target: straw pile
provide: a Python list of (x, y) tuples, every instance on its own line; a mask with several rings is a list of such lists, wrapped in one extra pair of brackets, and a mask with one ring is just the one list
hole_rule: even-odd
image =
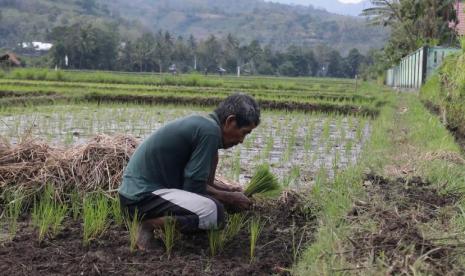
[(119, 135), (112, 137), (105, 135), (98, 135), (85, 144), (72, 147), (67, 149), (63, 147), (52, 147), (37, 139), (27, 139), (14, 146), (4, 141), (0, 143), (0, 194), (9, 189), (20, 189), (27, 194), (31, 195), (40, 190), (47, 183), (52, 184), (59, 195), (77, 188), (81, 192), (94, 191), (100, 189), (107, 191), (115, 191), (120, 184), (124, 167), (138, 144), (137, 140), (130, 136)]

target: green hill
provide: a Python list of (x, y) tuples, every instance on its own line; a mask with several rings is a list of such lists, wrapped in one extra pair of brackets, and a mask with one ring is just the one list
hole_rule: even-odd
[(284, 5), (256, 0), (238, 0), (234, 1), (224, 0), (112, 0), (0, 0), (0, 47), (11, 47), (22, 41), (44, 41), (48, 32), (54, 27), (72, 24), (76, 22), (94, 22), (98, 24), (112, 24), (118, 27), (123, 37), (133, 38), (145, 31), (167, 30), (175, 34), (187, 37), (192, 34), (201, 39), (211, 34), (222, 36), (232, 33), (246, 42), (256, 39), (263, 44), (269, 44), (276, 49), (283, 49), (292, 44), (310, 46), (326, 44), (346, 54), (352, 48), (358, 48), (362, 53), (373, 47), (380, 48), (387, 38), (387, 33), (380, 28), (368, 27), (363, 19), (337, 15), (309, 7)]

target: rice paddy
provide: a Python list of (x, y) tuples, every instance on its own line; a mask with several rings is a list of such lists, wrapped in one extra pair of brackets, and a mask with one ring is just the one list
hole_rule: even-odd
[[(119, 210), (118, 200), (114, 199), (123, 168), (137, 143), (167, 123), (178, 118), (195, 114), (205, 115), (211, 112), (217, 103), (228, 95), (237, 91), (246, 92), (258, 100), (262, 109), (261, 123), (239, 146), (221, 151), (217, 173), (246, 187), (257, 169), (266, 164), (277, 183), (280, 194), (256, 199), (252, 210), (242, 214), (230, 214), (225, 229), (205, 233), (201, 239), (174, 232), (174, 226), (160, 231), (159, 259), (167, 264), (165, 272), (172, 271), (180, 263), (185, 269), (196, 267), (191, 274), (213, 270), (212, 274), (223, 274), (233, 264), (238, 265), (236, 274), (251, 273), (268, 274), (277, 272), (274, 267), (262, 267), (263, 262), (275, 263), (283, 272), (295, 262), (303, 249), (313, 240), (313, 229), (316, 225), (314, 209), (304, 200), (314, 186), (335, 179), (341, 172), (357, 164), (364, 147), (370, 140), (374, 121), (385, 100), (374, 92), (371, 84), (364, 84), (359, 91), (354, 91), (351, 80), (326, 79), (253, 77), (242, 78), (190, 75), (177, 77), (158, 75), (137, 75), (104, 73), (36, 71), (27, 69), (5, 74), (0, 81), (0, 131), (4, 145), (2, 152), (7, 154), (0, 162), (0, 187), (3, 206), (8, 206), (3, 216), (10, 226), (9, 240), (14, 243), (15, 236), (27, 242), (39, 241), (44, 246), (52, 248), (58, 243), (64, 248), (72, 248), (73, 254), (87, 254), (106, 246), (117, 249), (128, 263), (146, 261), (149, 255), (139, 255), (136, 245), (138, 221), (126, 219)], [(27, 189), (27, 197), (7, 198), (5, 192), (11, 193), (15, 185)], [(44, 229), (38, 232), (21, 226), (29, 223), (26, 214), (33, 214), (35, 229)], [(54, 196), (41, 197), (45, 187), (49, 189), (55, 184)], [(103, 271), (108, 271), (105, 260), (95, 263)], [(55, 222), (51, 217), (49, 210), (60, 210)], [(212, 259), (222, 259), (218, 267), (210, 267)], [(30, 208), (31, 196), (42, 200)], [(16, 148), (27, 148), (19, 153), (14, 152)], [(87, 271), (94, 271), (95, 267), (86, 267)], [(33, 185), (38, 185), (36, 194)], [(192, 257), (200, 254), (200, 259)]]
[[(220, 151), (221, 156), (218, 170), (221, 174), (244, 184), (250, 179), (254, 168), (263, 163), (269, 163), (274, 174), (276, 174), (285, 185), (304, 186), (310, 182), (317, 171), (324, 169), (332, 176), (335, 170), (340, 170), (355, 162), (364, 144), (369, 137), (371, 119), (367, 117), (344, 116), (336, 114), (310, 113), (278, 111), (264, 111), (262, 122), (246, 139), (243, 144), (231, 149)], [(41, 139), (51, 144), (68, 146), (85, 143), (97, 134), (105, 134), (109, 135), (124, 134), (132, 135), (141, 140), (168, 122), (178, 118), (195, 114), (209, 114), (209, 109), (190, 106), (139, 106), (132, 104), (92, 104), (56, 105), (33, 107), (15, 107), (7, 109), (0, 113), (0, 132), (14, 144), (28, 134)]]

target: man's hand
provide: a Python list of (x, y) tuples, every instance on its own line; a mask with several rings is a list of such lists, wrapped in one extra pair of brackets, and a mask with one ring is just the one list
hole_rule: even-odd
[(248, 198), (241, 192), (230, 192), (222, 190), (219, 190), (212, 186), (208, 185), (207, 186), (207, 192), (216, 199), (234, 209), (237, 209), (242, 210), (250, 208), (250, 207), (252, 203), (249, 198)]
[(216, 176), (213, 183), (213, 186), (218, 189), (223, 191), (232, 192), (242, 192), (243, 190), (243, 188), (237, 183), (233, 181), (227, 180), (227, 179), (220, 176)]
[(227, 203), (242, 210), (244, 210), (249, 209), (252, 204), (252, 203), (249, 198), (245, 196), (242, 192), (228, 192), (227, 195), (227, 200), (226, 198)]

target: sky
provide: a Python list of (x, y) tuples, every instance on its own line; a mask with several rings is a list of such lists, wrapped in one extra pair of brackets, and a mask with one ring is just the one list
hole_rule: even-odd
[(318, 8), (322, 8), (327, 10), (330, 12), (335, 13), (355, 16), (359, 15), (364, 8), (368, 8), (370, 0), (266, 0), (264, 1), (275, 2), (286, 4), (311, 5)]

